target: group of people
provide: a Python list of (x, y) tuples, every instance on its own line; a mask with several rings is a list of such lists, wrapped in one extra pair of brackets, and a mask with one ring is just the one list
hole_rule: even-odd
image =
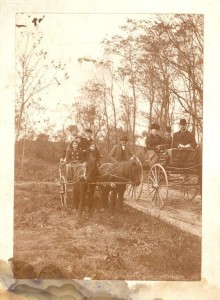
[[(90, 157), (95, 157), (98, 165), (100, 165), (100, 160), (102, 156), (98, 147), (92, 138), (92, 131), (89, 127), (85, 131), (85, 136), (75, 135), (72, 141), (68, 146), (66, 150), (61, 159), (61, 163), (71, 163), (75, 164), (82, 163), (88, 161)], [(129, 160), (133, 154), (130, 148), (127, 144), (128, 140), (127, 136), (124, 135), (120, 137), (120, 143), (114, 146), (110, 152), (108, 157), (110, 162), (116, 162)]]
[[(194, 135), (189, 131), (187, 129), (187, 124), (186, 119), (180, 119), (179, 126), (180, 130), (172, 135), (171, 132), (172, 132), (171, 127), (167, 126), (162, 137), (159, 133), (160, 131), (160, 126), (156, 123), (151, 124), (150, 129), (150, 134), (147, 136), (146, 141), (145, 153), (146, 153), (149, 165), (151, 166), (158, 162), (159, 158), (159, 151), (160, 149), (159, 145), (163, 145), (166, 146), (166, 149), (176, 148), (183, 149), (195, 148), (197, 145)], [(67, 148), (65, 155), (66, 156), (62, 158), (62, 162), (69, 163), (75, 163), (73, 164), (82, 163), (88, 161), (90, 157), (94, 157), (97, 162), (97, 166), (101, 165), (100, 164), (101, 155), (99, 149), (92, 138), (92, 131), (89, 127), (85, 131), (85, 135), (84, 137), (77, 135), (74, 138)], [(108, 155), (108, 160), (113, 163), (115, 162), (126, 161), (130, 159), (133, 155), (131, 148), (127, 145), (128, 140), (127, 136), (124, 135), (120, 137), (120, 143), (117, 145), (115, 145)], [(167, 152), (169, 156), (169, 149)]]
[(92, 157), (96, 158), (97, 164), (101, 163), (100, 162), (100, 158), (101, 158), (100, 152), (93, 139), (92, 138), (92, 130), (89, 128), (85, 130), (85, 136), (83, 137), (79, 135), (75, 135), (72, 141), (68, 146), (62, 158), (61, 159), (61, 163), (70, 163), (77, 164), (82, 163), (88, 161), (89, 158)]
[[(146, 139), (146, 146), (145, 151), (147, 155), (149, 165), (151, 166), (158, 162), (159, 160), (159, 153), (160, 147), (161, 145), (168, 149), (176, 148), (181, 149), (191, 149), (196, 148), (197, 144), (194, 136), (191, 132), (187, 130), (187, 124), (186, 119), (180, 119), (179, 124), (180, 131), (175, 132), (172, 137), (171, 131), (172, 133), (171, 127), (166, 127), (164, 134), (164, 136), (159, 135), (160, 127), (157, 123), (155, 123), (151, 124), (150, 129), (150, 133)], [(170, 150), (167, 150), (167, 161), (171, 155), (171, 154)]]

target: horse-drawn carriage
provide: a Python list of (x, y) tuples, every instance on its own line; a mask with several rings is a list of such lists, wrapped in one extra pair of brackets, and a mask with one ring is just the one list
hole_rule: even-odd
[(79, 207), (79, 214), (81, 214), (86, 202), (89, 203), (89, 209), (91, 212), (94, 194), (98, 189), (102, 202), (103, 207), (110, 206), (113, 212), (117, 201), (118, 201), (120, 207), (123, 202), (123, 197), (126, 189), (132, 190), (134, 195), (138, 186), (143, 184), (143, 170), (141, 162), (137, 157), (134, 157), (128, 161), (112, 163), (103, 163), (99, 168), (99, 174), (94, 173), (96, 169), (95, 165), (97, 165), (93, 157), (87, 163), (77, 164), (70, 163), (61, 165), (61, 169), (59, 169), (59, 180), (61, 204), (66, 206), (68, 197), (69, 196), (74, 199), (74, 205), (77, 210)]
[(178, 197), (183, 198), (186, 200), (193, 200), (199, 191), (201, 192), (201, 174), (202, 170), (201, 165), (201, 148), (199, 147), (195, 149), (176, 149), (176, 148), (167, 150), (166, 147), (159, 146), (160, 155), (159, 162), (155, 164), (148, 170), (147, 174), (148, 192), (148, 196), (150, 200), (154, 206), (159, 208), (163, 208), (166, 203), (169, 194), (173, 195), (178, 194)]
[[(148, 186), (143, 197), (149, 199), (154, 206), (160, 209), (164, 207), (168, 198), (168, 194), (177, 194), (177, 191), (180, 192), (179, 197), (189, 200), (194, 199), (198, 192), (201, 185), (201, 164), (200, 149), (171, 149), (167, 150), (163, 145), (159, 146), (160, 157), (159, 162), (155, 164), (144, 172), (143, 167), (139, 159), (135, 156), (130, 161), (114, 163), (105, 163), (100, 166), (100, 174), (91, 180), (91, 176), (88, 180), (84, 181), (87, 171), (85, 164), (66, 164), (60, 172), (60, 193), (62, 205), (66, 204), (67, 193), (75, 193), (75, 197), (92, 197), (95, 190), (98, 186), (103, 202), (103, 206), (108, 206), (109, 202), (114, 207), (118, 198), (119, 204), (123, 202), (123, 197), (136, 200), (140, 199), (143, 190)], [(169, 157), (166, 155), (169, 150)], [(91, 167), (94, 162), (90, 162)], [(85, 205), (81, 203), (81, 208)], [(92, 199), (90, 203), (92, 206)]]

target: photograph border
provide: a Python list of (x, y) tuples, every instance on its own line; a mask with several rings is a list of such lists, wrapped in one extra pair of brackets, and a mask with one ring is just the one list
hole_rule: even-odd
[[(17, 1), (12, 2), (0, 0), (0, 30), (6, 34), (1, 35), (0, 48), (1, 81), (0, 97), (1, 101), (0, 138), (0, 146), (1, 152), (0, 159), (1, 167), (0, 176), (1, 182), (0, 197), (1, 201), (0, 220), (0, 257), (1, 261), (0, 268), (0, 296), (2, 284), (4, 290), (14, 282), (12, 277), (11, 264), (8, 260), (13, 257), (13, 229), (14, 165), (14, 103), (15, 71), (15, 14), (19, 12), (74, 13), (175, 13), (204, 14), (205, 27), (204, 76), (204, 98), (203, 105), (204, 109), (203, 150), (203, 188), (202, 239), (202, 280), (198, 282), (185, 282), (179, 281), (171, 282), (163, 281), (159, 282), (143, 281), (127, 282), (131, 293), (131, 297), (135, 297), (135, 293), (142, 293), (144, 298), (144, 290), (152, 296), (171, 299), (177, 296), (181, 299), (186, 299), (189, 295), (195, 299), (204, 299), (208, 295), (213, 298), (220, 293), (220, 272), (219, 268), (220, 262), (220, 220), (219, 216), (220, 210), (220, 202), (218, 198), (220, 194), (219, 181), (219, 170), (220, 162), (218, 134), (220, 127), (219, 115), (220, 109), (220, 89), (219, 85), (220, 61), (219, 57), (220, 49), (220, 3), (216, 1), (184, 1), (184, 3), (175, 3), (175, 1), (154, 1), (154, 3), (147, 1), (113, 1), (109, 3), (105, 1), (83, 1), (83, 3), (72, 3), (68, 1), (63, 1), (59, 5), (55, 2), (45, 3), (37, 1)], [(70, 280), (47, 281), (42, 284), (42, 290), (50, 283), (60, 287)], [(81, 285), (89, 288), (89, 281), (76, 280)], [(19, 284), (30, 284), (29, 280), (19, 280)], [(115, 281), (109, 281), (113, 292)], [(141, 284), (141, 289), (134, 288)], [(102, 286), (101, 280), (97, 286)], [(103, 289), (105, 284), (103, 281)]]

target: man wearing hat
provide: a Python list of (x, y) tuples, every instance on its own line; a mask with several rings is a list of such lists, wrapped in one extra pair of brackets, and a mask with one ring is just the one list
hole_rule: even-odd
[(133, 154), (131, 150), (127, 144), (128, 140), (127, 136), (123, 135), (120, 139), (120, 143), (119, 144), (114, 146), (112, 150), (110, 151), (109, 156), (108, 156), (111, 162), (116, 162), (125, 161), (129, 160), (132, 156)]
[(193, 134), (187, 130), (187, 123), (185, 119), (180, 119), (179, 125), (180, 129), (178, 132), (174, 133), (173, 138), (173, 143), (172, 147), (174, 148), (187, 149), (192, 148), (196, 148), (197, 144), (195, 140), (195, 138)]
[(172, 140), (171, 131), (171, 127), (169, 126), (167, 126), (164, 132), (164, 133), (162, 141), (163, 145), (165, 145), (170, 148), (171, 148)]
[(81, 148), (83, 153), (83, 157), (85, 161), (86, 158), (86, 152), (89, 147), (90, 147), (90, 143), (93, 142), (92, 135), (92, 130), (90, 128), (86, 128), (88, 129), (85, 129), (85, 137), (80, 137), (79, 148)]
[(163, 144), (163, 140), (161, 136), (159, 134), (160, 127), (157, 123), (153, 123), (150, 127), (150, 133), (146, 139), (146, 146), (145, 150), (147, 155), (148, 161), (150, 167), (152, 166), (159, 161), (159, 158), (158, 145), (162, 145)]
[(85, 129), (85, 136), (80, 138), (80, 142), (79, 145), (82, 150), (87, 150), (89, 148), (91, 140), (92, 141), (93, 141), (92, 136), (92, 130), (90, 128), (86, 128), (88, 129)]

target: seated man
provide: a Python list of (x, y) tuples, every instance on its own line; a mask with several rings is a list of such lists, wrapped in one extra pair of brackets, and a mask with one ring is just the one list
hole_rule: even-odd
[(158, 145), (164, 144), (163, 143), (162, 137), (159, 134), (160, 127), (158, 124), (154, 123), (150, 125), (150, 133), (146, 139), (146, 147), (145, 149), (148, 159), (149, 166), (151, 167), (156, 163), (159, 161), (159, 156)]
[[(197, 145), (194, 135), (186, 129), (187, 125), (187, 123), (185, 119), (180, 119), (179, 125), (180, 129), (178, 132), (174, 133), (173, 138), (172, 148), (181, 149), (195, 149)], [(175, 160), (177, 161), (184, 162), (188, 161), (193, 160), (194, 156), (194, 152), (183, 153), (179, 153), (175, 150)], [(170, 150), (167, 150), (167, 158), (166, 162), (168, 162), (170, 159), (172, 155), (172, 149), (168, 149)]]
[(179, 125), (180, 129), (178, 132), (174, 133), (173, 138), (173, 142), (172, 147), (174, 148), (185, 149), (196, 148), (197, 144), (195, 140), (195, 138), (193, 134), (187, 130), (187, 123), (185, 119), (180, 119)]

